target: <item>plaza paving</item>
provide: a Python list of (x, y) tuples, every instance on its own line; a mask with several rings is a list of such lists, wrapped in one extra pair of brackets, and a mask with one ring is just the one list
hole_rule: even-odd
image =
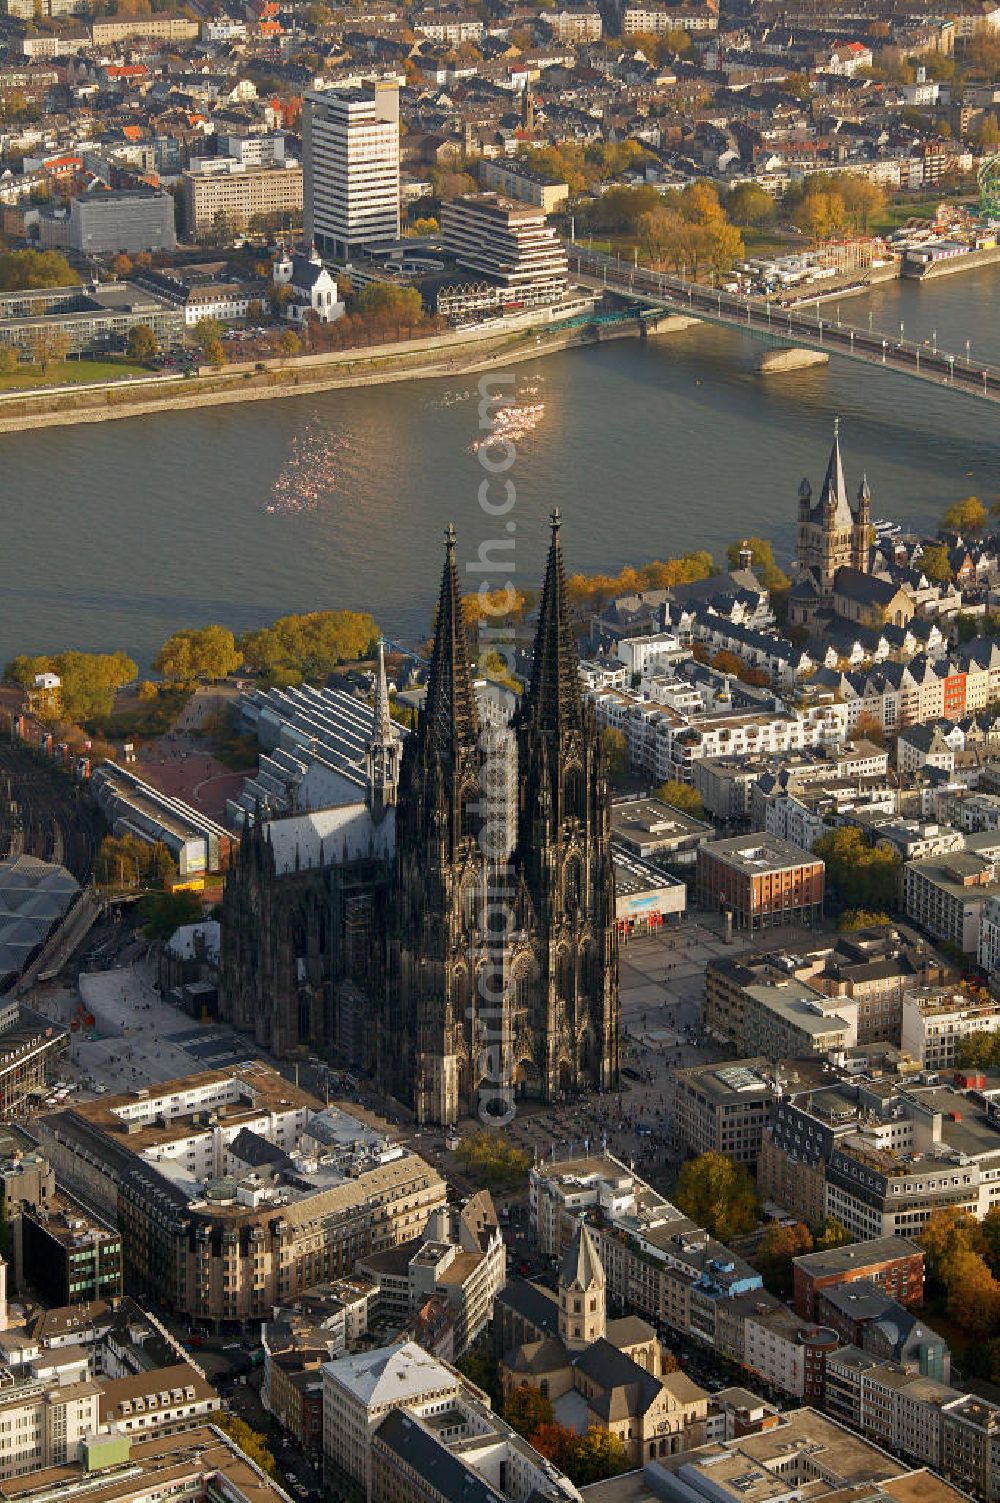
[[(671, 1187), (683, 1152), (673, 1138), (670, 1121), (671, 1073), (675, 1067), (731, 1057), (733, 1052), (703, 1034), (700, 1021), (705, 969), (711, 959), (738, 954), (763, 943), (776, 949), (803, 939), (806, 931), (795, 928), (768, 931), (764, 939), (738, 935), (727, 944), (713, 915), (692, 914), (679, 925), (623, 942), (620, 952), (623, 1075), (617, 1093), (593, 1094), (548, 1106), (522, 1101), (506, 1133), (535, 1160), (609, 1149), (667, 1191)], [(66, 1073), (87, 1094), (102, 1086), (111, 1093), (267, 1056), (251, 1039), (220, 1023), (200, 1024), (161, 999), (153, 984), (153, 972), (141, 956), (130, 964), (80, 975), (81, 995), (95, 1019), (94, 1040), (74, 1033)], [(385, 1102), (369, 1083), (360, 1083), (357, 1097), (374, 1110), (399, 1116), (399, 1134), (461, 1184), (464, 1178), (452, 1154), (446, 1152), (439, 1128), (416, 1133), (397, 1103)], [(78, 999), (71, 991), (52, 990), (44, 1004), (59, 1021), (68, 1022)], [(302, 1084), (322, 1095), (322, 1074), (306, 1064), (301, 1070)], [(460, 1124), (462, 1134), (475, 1132), (482, 1124), (472, 1119)], [(296, 1066), (282, 1061), (278, 1067), (291, 1077)]]

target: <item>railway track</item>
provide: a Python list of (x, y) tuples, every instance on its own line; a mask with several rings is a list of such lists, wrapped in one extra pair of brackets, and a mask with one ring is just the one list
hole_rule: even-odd
[(62, 778), (56, 771), (19, 746), (0, 744), (0, 859), (25, 854), (65, 866), (83, 885), (89, 881), (103, 828), (102, 819), (82, 787)]

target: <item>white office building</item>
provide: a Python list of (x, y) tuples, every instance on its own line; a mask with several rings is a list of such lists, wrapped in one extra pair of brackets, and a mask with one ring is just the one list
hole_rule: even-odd
[(379, 82), (363, 87), (306, 93), (303, 112), (304, 196), (305, 239), (314, 241), (320, 252), (346, 259), (353, 251), (384, 246), (400, 238), (399, 94), (396, 82)]

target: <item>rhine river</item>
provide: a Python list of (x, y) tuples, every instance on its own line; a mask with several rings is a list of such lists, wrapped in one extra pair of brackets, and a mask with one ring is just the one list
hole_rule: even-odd
[[(427, 634), (441, 561), (441, 528), (455, 520), (461, 561), (501, 531), (480, 510), (476, 377), (406, 383), (0, 436), (0, 663), (19, 651), (127, 649), (144, 666), (173, 629), (217, 621), (238, 629), (265, 624), (283, 612), (335, 608), (370, 609), (388, 635), (414, 641)], [(782, 559), (792, 552), (799, 479), (822, 481), (834, 417), (839, 415), (848, 483), (853, 494), (865, 469), (872, 487), (872, 515), (930, 527), (953, 500), (973, 492), (990, 504), (1000, 492), (1000, 423), (996, 406), (836, 359), (825, 368), (762, 379), (753, 368), (761, 346), (741, 336), (707, 327), (655, 340), (621, 340), (515, 366), (515, 400), (545, 406), (536, 426), (517, 440), (517, 458), (509, 474), (516, 487), (513, 579), (530, 587), (541, 582), (549, 508), (562, 508), (568, 568), (607, 571), (705, 546), (722, 558), (727, 543), (749, 532), (771, 536)], [(926, 284), (893, 283), (842, 303), (842, 319), (867, 324), (921, 340), (937, 332), (940, 347), (1000, 365), (1000, 272), (991, 268)]]

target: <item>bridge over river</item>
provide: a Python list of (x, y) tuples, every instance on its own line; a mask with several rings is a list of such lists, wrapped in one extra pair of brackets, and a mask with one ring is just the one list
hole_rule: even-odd
[(916, 343), (878, 329), (852, 325), (830, 316), (830, 307), (819, 303), (790, 308), (780, 302), (726, 291), (636, 265), (632, 266), (573, 241), (567, 245), (570, 267), (592, 284), (644, 304), (647, 309), (675, 313), (750, 334), (777, 347), (804, 349), (893, 371), (988, 402), (1000, 403), (1000, 368), (972, 361), (971, 356), (945, 350), (936, 343)]

